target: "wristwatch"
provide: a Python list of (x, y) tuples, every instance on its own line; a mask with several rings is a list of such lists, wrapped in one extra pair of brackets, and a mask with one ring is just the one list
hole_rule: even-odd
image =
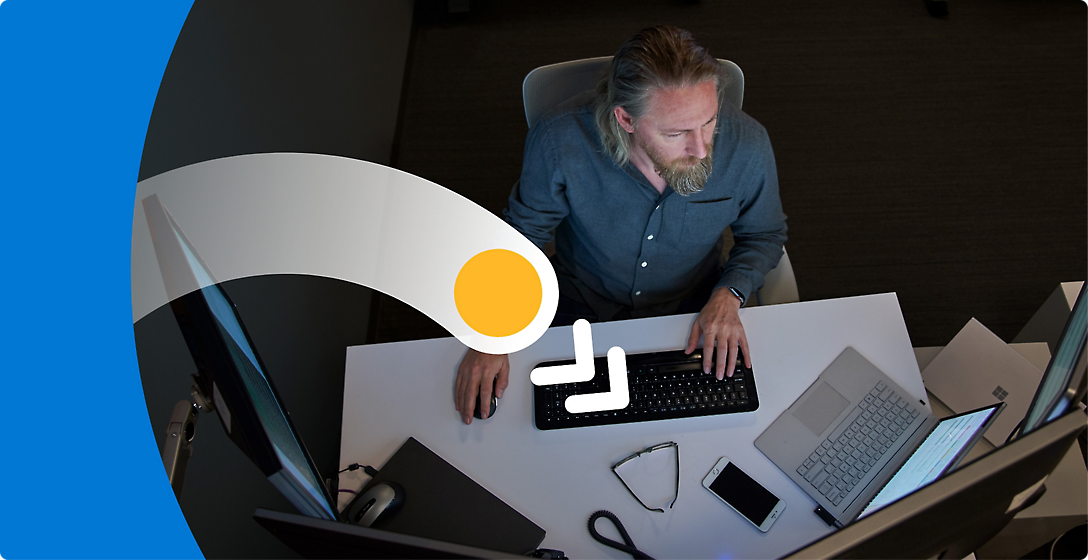
[(745, 298), (736, 288), (729, 286), (728, 288), (731, 293), (741, 302), (741, 306), (743, 307), (745, 303)]

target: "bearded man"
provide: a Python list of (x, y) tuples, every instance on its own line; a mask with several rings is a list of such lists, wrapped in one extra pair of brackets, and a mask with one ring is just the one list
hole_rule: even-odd
[[(699, 312), (690, 332), (687, 353), (693, 351), (702, 336), (704, 348), (718, 348), (717, 363), (711, 363), (711, 352), (704, 352), (704, 368), (721, 379), (741, 349), (748, 367), (751, 363), (738, 309), (763, 285), (765, 275), (780, 261), (787, 229), (779, 195), (774, 157), (765, 128), (720, 96), (724, 85), (718, 62), (693, 40), (691, 33), (666, 25), (643, 30), (622, 45), (596, 91), (576, 96), (541, 118), (527, 136), (521, 178), (512, 191), (505, 220), (541, 248), (555, 237), (553, 263), (559, 283), (559, 306), (553, 326), (573, 323), (577, 318), (599, 321)], [(508, 384), (508, 356), (483, 354), (469, 349), (458, 368), (454, 400), (465, 424), (471, 423), (478, 392), (482, 402), (490, 402), (492, 388), (499, 398)], [(719, 262), (725, 228), (731, 227), (734, 242), (724, 266)]]

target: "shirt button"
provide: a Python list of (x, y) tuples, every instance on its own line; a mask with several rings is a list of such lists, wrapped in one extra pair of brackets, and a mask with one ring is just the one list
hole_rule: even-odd
[(648, 263), (646, 262), (642, 262), (641, 265), (642, 267), (646, 267)]
[(653, 235), (649, 235), (647, 238), (648, 240), (652, 240), (654, 237)]
[(639, 296), (641, 293), (641, 291), (636, 291), (635, 294), (637, 296)]

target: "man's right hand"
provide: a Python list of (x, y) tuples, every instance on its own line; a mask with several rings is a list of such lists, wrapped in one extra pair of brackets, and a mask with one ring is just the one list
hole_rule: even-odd
[(455, 386), (455, 406), (465, 424), (471, 424), (478, 394), (481, 396), (480, 402), (489, 403), (494, 389), (495, 396), (500, 399), (508, 385), (509, 369), (509, 360), (507, 354), (497, 355), (481, 353), (469, 348), (459, 366)]

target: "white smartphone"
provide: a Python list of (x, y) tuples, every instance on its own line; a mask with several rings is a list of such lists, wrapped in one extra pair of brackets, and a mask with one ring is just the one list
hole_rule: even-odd
[(761, 531), (767, 532), (783, 511), (786, 504), (733, 463), (726, 457), (721, 457), (702, 482), (704, 486)]

